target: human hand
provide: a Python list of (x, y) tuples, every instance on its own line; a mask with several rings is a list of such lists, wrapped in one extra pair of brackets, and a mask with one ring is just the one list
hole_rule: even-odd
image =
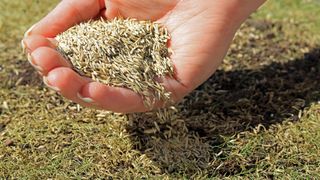
[(144, 106), (141, 97), (129, 89), (108, 86), (97, 82), (92, 82), (89, 78), (82, 77), (72, 70), (70, 64), (55, 50), (56, 44), (53, 38), (58, 34), (78, 23), (101, 16), (110, 19), (118, 16), (135, 18), (140, 19), (150, 19), (159, 22), (168, 28), (171, 35), (170, 47), (174, 53), (171, 58), (174, 64), (176, 74), (174, 79), (167, 78), (162, 81), (167, 91), (172, 92), (172, 99), (176, 102), (180, 100), (212, 75), (221, 63), (238, 28), (245, 19), (265, 1), (263, 0), (227, 0), (204, 1), (190, 0), (147, 0), (149, 1), (135, 0), (64, 0), (49, 14), (29, 30), (26, 34), (22, 44), (27, 49), (29, 62), (42, 74), (45, 84), (62, 94), (65, 97), (84, 106), (120, 112), (138, 112), (147, 110)]

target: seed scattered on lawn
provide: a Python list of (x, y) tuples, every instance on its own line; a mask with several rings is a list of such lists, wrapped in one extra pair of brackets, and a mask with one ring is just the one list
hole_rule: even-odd
[(116, 19), (109, 21), (101, 19), (96, 21), (91, 21), (77, 25), (64, 32), (56, 37), (59, 43), (58, 49), (72, 64), (75, 70), (80, 74), (91, 78), (94, 80), (111, 86), (128, 88), (139, 94), (143, 98), (145, 106), (149, 108), (153, 108), (154, 102), (158, 100), (169, 103), (170, 95), (160, 83), (155, 80), (159, 77), (162, 78), (166, 76), (172, 77), (174, 73), (173, 65), (170, 59), (170, 50), (167, 46), (170, 37), (167, 29), (159, 24), (148, 21), (139, 21), (132, 19)]

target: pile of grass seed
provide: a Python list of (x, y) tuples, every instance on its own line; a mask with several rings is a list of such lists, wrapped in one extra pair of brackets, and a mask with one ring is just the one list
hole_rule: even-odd
[(151, 108), (156, 100), (167, 102), (170, 98), (170, 93), (166, 91), (164, 87), (154, 79), (158, 77), (173, 76), (173, 66), (169, 57), (170, 53), (167, 43), (170, 38), (167, 29), (160, 25), (149, 21), (139, 21), (132, 19), (123, 19), (105, 20), (101, 19), (99, 20), (82, 23), (71, 28), (56, 37), (59, 43), (59, 50), (72, 64), (77, 72), (92, 79), (106, 84), (111, 86), (128, 88), (139, 94), (143, 99), (146, 107)]

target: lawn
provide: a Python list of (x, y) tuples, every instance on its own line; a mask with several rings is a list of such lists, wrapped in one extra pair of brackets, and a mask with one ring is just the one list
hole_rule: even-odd
[(58, 94), (46, 88), (38, 75), (27, 62), (26, 58), (21, 49), (20, 44), (24, 31), (54, 7), (58, 0), (27, 1), (1, 0), (0, 9), (0, 179), (143, 179), (209, 179), (237, 179), (241, 178), (254, 179), (320, 179), (320, 32), (320, 0), (286, 0), (270, 1), (246, 22), (239, 31), (223, 64), (216, 73), (175, 108), (164, 110), (166, 118), (158, 118), (156, 112), (126, 115), (83, 108), (63, 98)]

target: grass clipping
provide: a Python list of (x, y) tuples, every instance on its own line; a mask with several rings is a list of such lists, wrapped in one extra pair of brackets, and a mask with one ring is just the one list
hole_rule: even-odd
[(96, 81), (115, 87), (122, 87), (130, 89), (139, 94), (143, 99), (144, 103), (147, 108), (152, 108), (156, 100), (166, 102), (170, 102), (170, 93), (166, 91), (164, 87), (154, 79), (167, 76), (172, 77), (174, 73), (173, 65), (169, 57), (171, 54), (167, 45), (170, 38), (167, 29), (159, 24), (148, 21), (139, 21), (132, 19), (116, 19), (109, 21), (101, 19), (99, 20), (82, 23), (71, 28), (56, 37), (59, 43), (58, 49), (72, 64), (77, 72), (82, 75), (91, 78)]

